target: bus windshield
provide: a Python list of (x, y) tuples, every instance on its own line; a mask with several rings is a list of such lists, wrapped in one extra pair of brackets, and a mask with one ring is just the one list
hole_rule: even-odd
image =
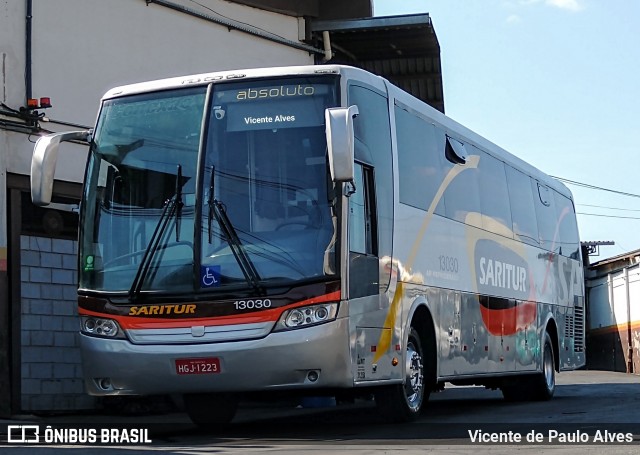
[(324, 127), (324, 109), (335, 105), (335, 84), (331, 81), (318, 83), (318, 79), (284, 79), (255, 82), (240, 82), (167, 91), (118, 98), (104, 102), (94, 136), (86, 178), (79, 248), (81, 289), (137, 295), (146, 291), (170, 293), (214, 292), (219, 289), (258, 288), (335, 275), (336, 222), (332, 208), (332, 186), (328, 173)]

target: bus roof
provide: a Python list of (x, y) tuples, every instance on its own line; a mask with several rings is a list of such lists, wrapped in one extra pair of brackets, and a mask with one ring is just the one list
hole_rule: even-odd
[(338, 74), (371, 83), (379, 88), (384, 88), (388, 95), (424, 115), (447, 131), (490, 153), (496, 158), (509, 164), (573, 200), (570, 190), (561, 182), (545, 173), (447, 116), (423, 101), (415, 97), (381, 77), (362, 69), (345, 65), (304, 65), (302, 66), (293, 66), (258, 68), (231, 70), (182, 76), (138, 83), (116, 87), (107, 91), (101, 99), (104, 100), (124, 96), (190, 86), (205, 85), (214, 82), (241, 80), (260, 78), (286, 76), (313, 76), (327, 74)]
[(175, 77), (138, 83), (116, 87), (106, 92), (102, 99), (109, 99), (115, 97), (183, 87), (187, 86), (204, 85), (215, 82), (282, 76), (308, 76), (326, 74), (339, 74), (353, 70), (366, 73), (366, 71), (342, 65), (308, 65), (304, 66), (275, 67), (232, 70)]

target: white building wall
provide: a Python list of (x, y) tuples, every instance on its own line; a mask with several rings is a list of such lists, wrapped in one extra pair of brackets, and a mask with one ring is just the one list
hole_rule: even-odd
[[(235, 30), (152, 3), (148, 5), (145, 0), (33, 0), (32, 89), (33, 97), (50, 96), (53, 106), (45, 111), (50, 120), (91, 126), (95, 121), (100, 98), (109, 88), (129, 83), (182, 75), (240, 68), (313, 64), (313, 56), (309, 52)], [(298, 43), (299, 25), (297, 18), (218, 0), (199, 0), (209, 10), (187, 0), (171, 0), (212, 17), (229, 18)], [(11, 41), (20, 41), (21, 47), (16, 44), (12, 60), (12, 76), (20, 83), (12, 85), (12, 104), (21, 105), (24, 92), (24, 16), (19, 15), (14, 22), (23, 26), (11, 33)], [(60, 153), (56, 179), (81, 182), (83, 175), (86, 151), (76, 146), (75, 153)], [(22, 145), (12, 144), (11, 148), (20, 147), (24, 151), (10, 153), (7, 165), (9, 172), (29, 174), (32, 143), (25, 141)], [(59, 131), (70, 127), (43, 123), (44, 128)]]
[[(0, 5), (0, 102), (9, 106), (19, 106), (23, 103), (24, 93), (25, 17), (25, 1), (2, 1)], [(6, 187), (6, 174), (8, 163), (8, 156), (14, 145), (15, 136), (19, 136), (19, 142), (24, 141), (24, 135), (8, 133), (0, 129), (0, 193), (3, 197), (0, 197), (0, 274), (4, 271), (7, 254), (7, 248)]]
[(600, 277), (589, 282), (590, 299), (591, 303), (589, 316), (589, 329), (593, 330), (621, 326), (625, 326), (628, 322), (637, 323), (640, 319), (640, 271), (640, 265), (634, 265), (626, 268), (627, 277), (625, 279), (625, 269), (616, 271), (606, 276)]
[(0, 101), (10, 106), (19, 106), (23, 102), (24, 94), (25, 20), (26, 12), (25, 1), (0, 1), (0, 54), (1, 78)]

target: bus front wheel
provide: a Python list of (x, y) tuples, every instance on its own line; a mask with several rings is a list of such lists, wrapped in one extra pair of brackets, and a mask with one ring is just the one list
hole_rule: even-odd
[(412, 327), (408, 337), (406, 357), (405, 376), (405, 383), (380, 387), (375, 393), (376, 404), (383, 418), (388, 421), (397, 422), (413, 421), (419, 417), (424, 403), (428, 399), (429, 391), (425, 385), (424, 351), (417, 331)]

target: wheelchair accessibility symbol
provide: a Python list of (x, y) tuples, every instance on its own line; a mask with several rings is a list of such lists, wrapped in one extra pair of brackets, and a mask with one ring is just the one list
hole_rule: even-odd
[(200, 272), (201, 280), (201, 287), (204, 288), (215, 287), (220, 286), (221, 273), (220, 266), (201, 266), (201, 274)]

